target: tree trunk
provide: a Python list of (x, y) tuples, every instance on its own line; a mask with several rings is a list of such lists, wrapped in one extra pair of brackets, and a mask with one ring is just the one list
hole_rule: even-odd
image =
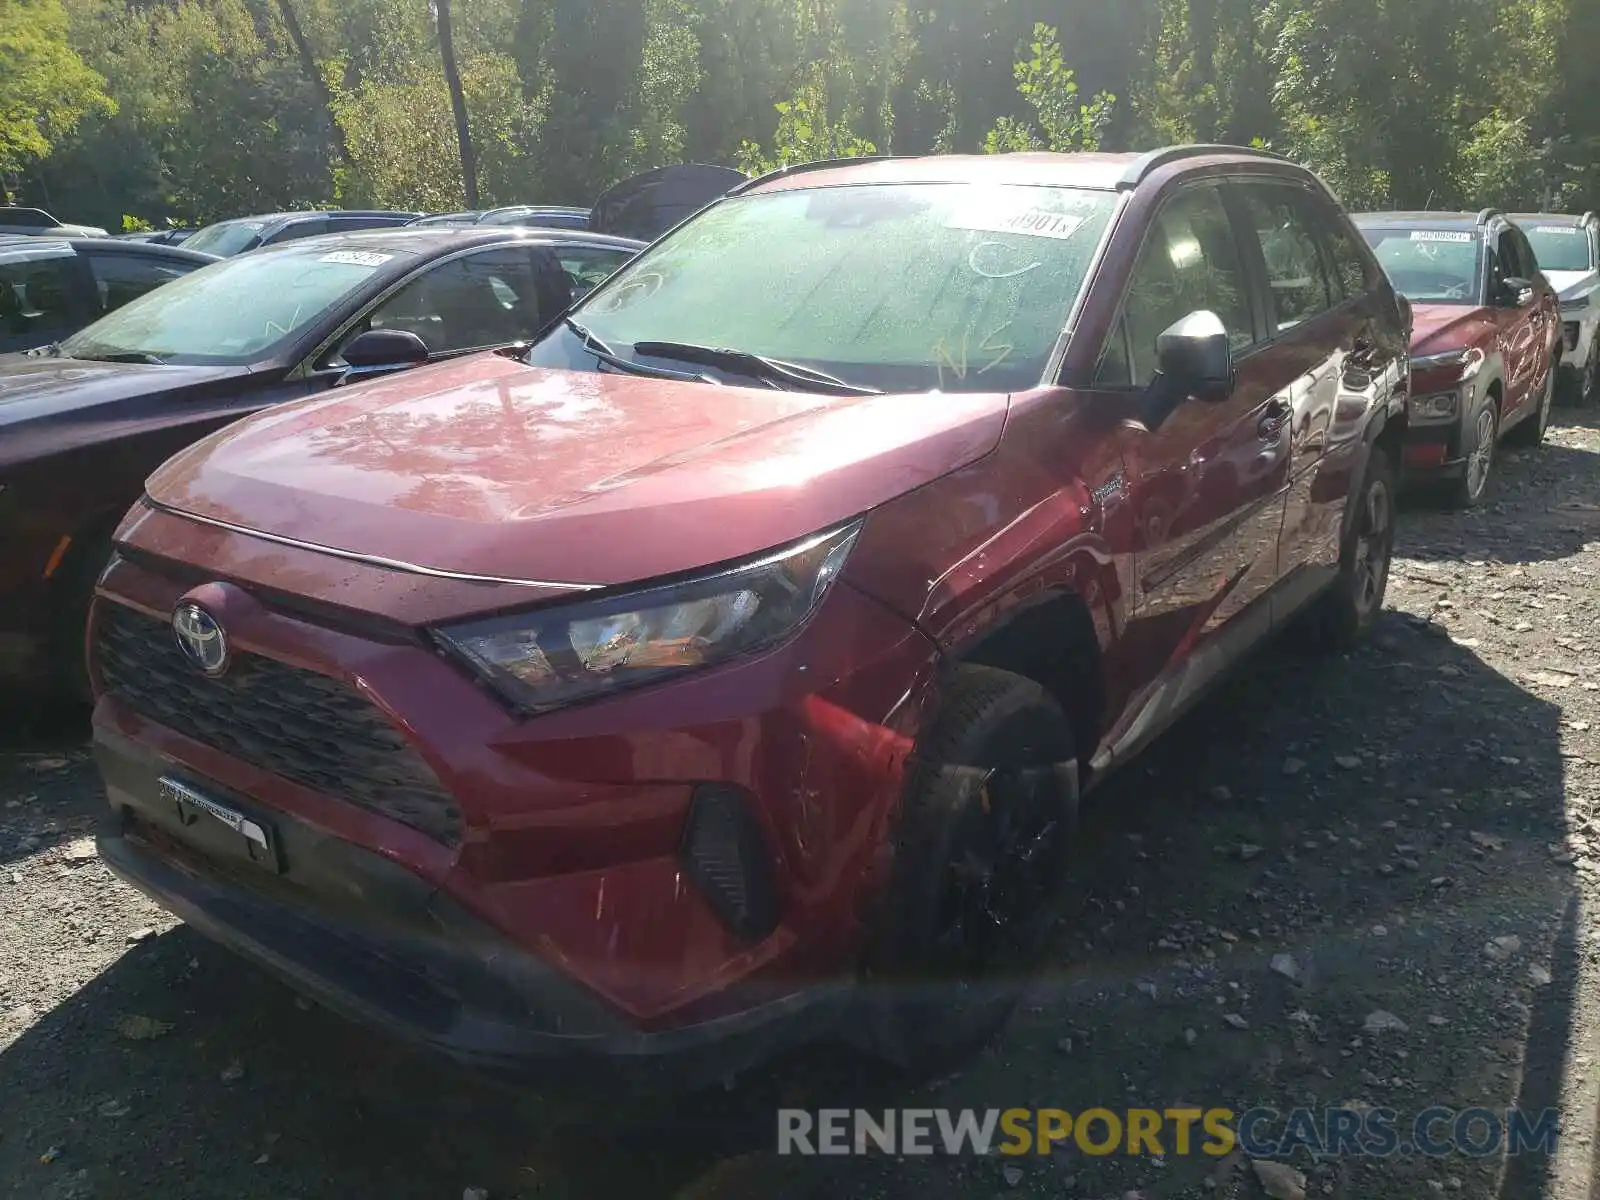
[(439, 40), (444, 71), (450, 94), (458, 141), (467, 209), (479, 208), (479, 197), (476, 162), (472, 144), (465, 101), (454, 52), (450, 0), (435, 0), (437, 15)]
[(276, 0), (279, 13), (295, 47), (304, 73), (308, 82), (316, 91), (329, 125), (334, 151), (346, 166), (350, 166), (350, 156), (343, 130), (334, 113), (332, 96), (289, 0)]

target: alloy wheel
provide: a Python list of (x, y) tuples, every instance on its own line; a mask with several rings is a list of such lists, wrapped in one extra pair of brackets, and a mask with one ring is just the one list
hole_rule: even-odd
[(1490, 474), (1495, 452), (1497, 418), (1493, 404), (1486, 400), (1476, 419), (1474, 444), (1466, 465), (1467, 494), (1475, 502), (1482, 494)]
[(1364, 497), (1357, 519), (1355, 550), (1352, 562), (1352, 572), (1357, 612), (1364, 618), (1383, 602), (1391, 559), (1394, 533), (1394, 504), (1392, 492), (1384, 479), (1371, 480)]

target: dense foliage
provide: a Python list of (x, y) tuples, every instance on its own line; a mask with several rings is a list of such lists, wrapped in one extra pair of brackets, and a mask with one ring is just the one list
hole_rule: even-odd
[(650, 166), (689, 159), (761, 167), (830, 155), (1139, 147), (1183, 140), (1259, 143), (1313, 164), (1353, 206), (1600, 206), (1600, 106), (1585, 102), (1600, 88), (1600, 5), (1591, 0), (938, 0), (160, 0), (0, 0), (0, 181), (15, 199), (45, 205), (64, 218), (110, 225), (199, 221), (250, 211), (335, 204), (445, 209), (463, 206), (474, 176), (481, 203), (588, 203), (609, 182)]

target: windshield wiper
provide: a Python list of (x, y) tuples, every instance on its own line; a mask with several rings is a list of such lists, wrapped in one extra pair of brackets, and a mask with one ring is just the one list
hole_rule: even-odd
[(724, 368), (771, 383), (797, 385), (803, 389), (851, 395), (882, 395), (881, 389), (855, 384), (814, 368), (741, 350), (713, 347), (681, 342), (647, 340), (634, 343), (633, 350), (639, 354), (676, 359)]
[(153, 354), (137, 351), (125, 351), (85, 356), (81, 356), (90, 361), (99, 361), (115, 363), (132, 363), (154, 365), (166, 365), (165, 360)]
[(626, 373), (649, 377), (688, 382), (698, 382), (720, 385), (721, 381), (703, 373), (683, 372), (648, 366), (620, 356), (603, 341), (586, 328), (571, 318), (566, 316), (562, 323), (578, 336), (586, 350), (602, 362)]

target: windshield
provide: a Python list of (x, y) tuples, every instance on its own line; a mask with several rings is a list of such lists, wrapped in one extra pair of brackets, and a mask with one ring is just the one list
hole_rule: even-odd
[(1532, 246), (1541, 271), (1586, 272), (1593, 269), (1590, 240), (1585, 230), (1576, 226), (1544, 225), (1535, 223), (1521, 226)]
[(215, 263), (142, 295), (61, 342), (62, 354), (82, 359), (148, 357), (164, 362), (238, 364), (264, 359), (297, 337), (343, 299), (368, 281), (395, 254), (333, 249), (326, 244), (300, 243)]
[(188, 248), (225, 257), (239, 253), (249, 246), (265, 227), (265, 221), (233, 220), (211, 224), (188, 238)]
[[(799, 365), (859, 386), (892, 391), (1010, 391), (1037, 385), (1085, 278), (1116, 201), (1110, 192), (1051, 187), (948, 184), (876, 184), (779, 191), (723, 200), (617, 272), (574, 311), (574, 319), (599, 343), (631, 358), (653, 357), (652, 366), (682, 369), (685, 360), (670, 353), (637, 354), (636, 343), (665, 342), (733, 350)], [(564, 326), (529, 353), (531, 364), (595, 369), (574, 330)]]
[(1481, 304), (1482, 240), (1477, 233), (1468, 230), (1424, 229), (1385, 226), (1361, 228), (1361, 232), (1396, 289), (1413, 302)]

